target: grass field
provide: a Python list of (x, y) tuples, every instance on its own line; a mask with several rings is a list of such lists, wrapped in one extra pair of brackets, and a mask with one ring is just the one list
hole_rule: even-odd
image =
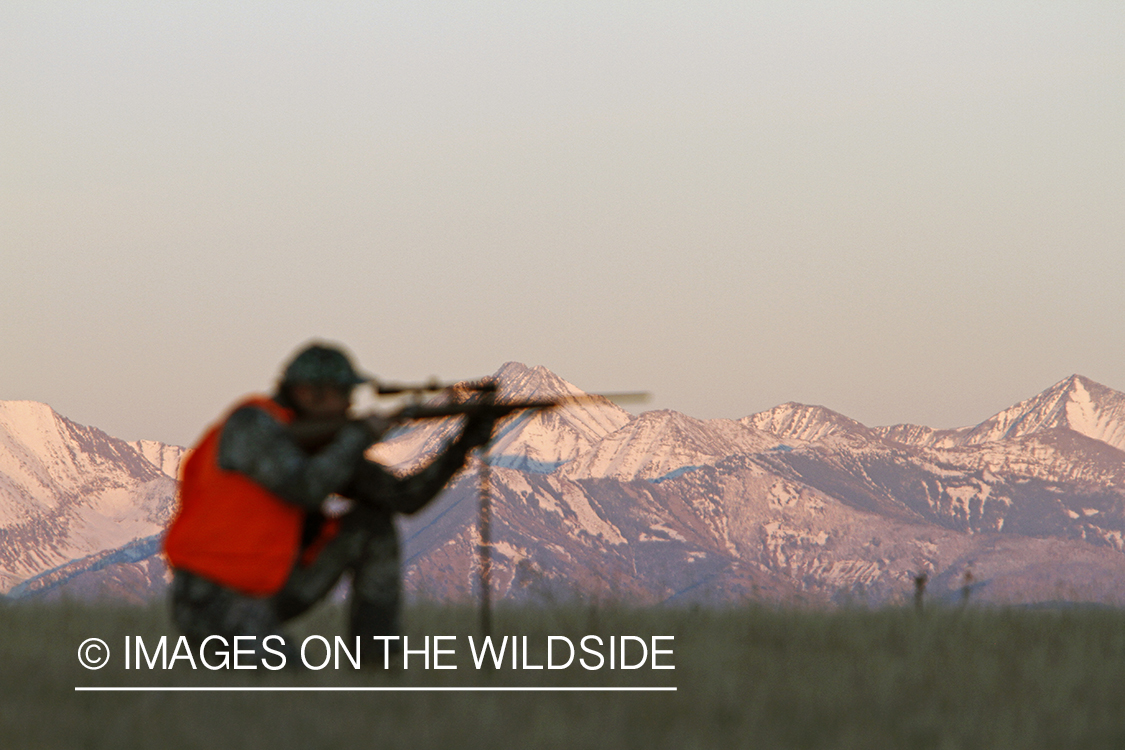
[[(673, 655), (660, 658), (676, 670), (476, 670), (464, 637), (476, 633), (471, 609), (418, 604), (407, 611), (407, 633), (415, 643), (425, 635), (457, 635), (454, 670), (409, 669), (392, 674), (345, 669), (301, 672), (193, 671), (182, 660), (171, 670), (124, 670), (121, 653), (125, 636), (142, 636), (149, 644), (174, 633), (163, 609), (63, 604), (0, 605), (0, 747), (9, 748), (544, 748), (989, 748), (1125, 748), (1125, 612), (1110, 610), (931, 609), (920, 615), (911, 609), (808, 611), (750, 607), (720, 610), (593, 608), (502, 609), (496, 613), (494, 633), (523, 636), (538, 647), (528, 662), (542, 664), (546, 636), (674, 636)], [(382, 687), (465, 686), (676, 686), (677, 692), (470, 692), (129, 692), (77, 693), (75, 686)], [(116, 652), (106, 668), (91, 672), (78, 665), (77, 646), (88, 637), (100, 637)], [(296, 636), (342, 634), (341, 612), (327, 609), (295, 625)]]

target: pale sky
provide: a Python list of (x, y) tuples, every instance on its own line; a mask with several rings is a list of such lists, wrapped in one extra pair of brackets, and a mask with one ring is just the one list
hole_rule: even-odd
[(869, 425), (912, 422), (944, 427), (973, 424), (1075, 372), (1125, 391), (1125, 3), (1117, 2), (537, 2), (73, 2), (7, 1), (0, 9), (0, 399), (32, 399), (118, 437), (188, 444), (236, 397), (270, 387), (290, 351), (314, 335), (346, 343), (362, 367), (390, 380), (488, 375), (508, 360), (544, 365), (585, 390), (651, 390), (650, 408), (673, 408), (699, 418), (740, 417), (789, 401), (827, 405)]

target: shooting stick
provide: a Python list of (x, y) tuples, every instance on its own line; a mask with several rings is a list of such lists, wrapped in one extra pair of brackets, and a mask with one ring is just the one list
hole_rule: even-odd
[(490, 502), (491, 486), (489, 456), (490, 442), (480, 447), (479, 455), (481, 462), (479, 480), (479, 569), (480, 597), (480, 629), (482, 639), (491, 636), (491, 558), (490, 552), (491, 540), (491, 509)]

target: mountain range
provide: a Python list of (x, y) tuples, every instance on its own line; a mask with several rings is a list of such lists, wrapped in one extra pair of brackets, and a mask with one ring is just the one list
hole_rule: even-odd
[[(730, 602), (750, 598), (780, 602), (897, 602), (911, 597), (916, 576), (927, 575), (930, 596), (1013, 603), (1072, 600), (1125, 604), (1125, 395), (1076, 374), (972, 427), (937, 429), (916, 425), (869, 427), (825, 407), (789, 403), (737, 420), (698, 420), (668, 409), (632, 415), (605, 399), (592, 398), (546, 411), (518, 413), (499, 424), (489, 457), (494, 597), (525, 601)], [(174, 507), (175, 469), (184, 449), (155, 443), (125, 443), (56, 415), (42, 403), (0, 402), (0, 585), (12, 596), (106, 595), (142, 600), (159, 594), (168, 576), (157, 550), (157, 538)], [(456, 600), (472, 597), (476, 583), (478, 483), (480, 461), (469, 466), (433, 504), (402, 523), (406, 588), (414, 596)], [(372, 456), (405, 473), (424, 463), (456, 429), (455, 419), (403, 429), (373, 449)], [(497, 373), (505, 399), (556, 398), (583, 393), (547, 369), (508, 362)]]

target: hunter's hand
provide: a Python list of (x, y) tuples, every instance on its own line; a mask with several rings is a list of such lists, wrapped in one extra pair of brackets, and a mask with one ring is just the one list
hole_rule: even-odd
[(469, 450), (487, 444), (492, 439), (492, 432), (498, 416), (493, 410), (484, 409), (471, 415), (467, 420), (459, 441)]

